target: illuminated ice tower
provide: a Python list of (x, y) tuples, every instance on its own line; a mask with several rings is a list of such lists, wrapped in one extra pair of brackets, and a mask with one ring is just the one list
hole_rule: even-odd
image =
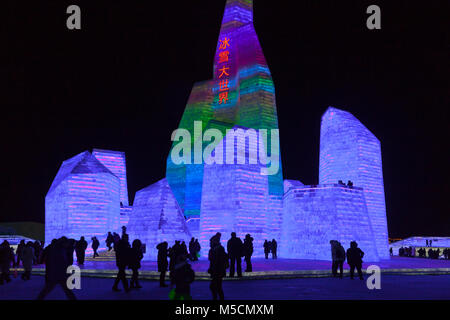
[[(193, 88), (184, 113), (180, 122), (179, 128), (187, 129), (191, 133), (192, 145), (202, 137), (194, 134), (194, 121), (202, 121), (202, 129), (217, 128), (226, 136), (226, 130), (238, 126), (242, 128), (267, 129), (278, 129), (274, 85), (253, 25), (253, 0), (228, 0), (226, 4), (214, 60), (213, 79), (194, 84)], [(204, 163), (194, 164), (194, 156), (192, 155), (191, 164), (176, 165), (168, 155), (166, 177), (176, 199), (188, 222), (188, 226), (192, 234), (198, 237), (202, 202), (202, 195), (205, 187), (204, 180)], [(282, 171), (280, 167), (277, 173), (265, 177), (268, 188), (268, 193), (264, 200), (267, 212), (266, 225), (267, 237), (279, 239), (281, 222), (283, 187)], [(266, 149), (270, 151), (272, 142), (269, 138)], [(276, 157), (280, 157), (279, 147), (275, 152)], [(208, 184), (208, 188), (215, 188), (213, 184)], [(179, 142), (175, 141), (172, 148)], [(211, 193), (211, 189), (206, 192)]]
[(104, 247), (104, 239), (108, 231), (119, 231), (120, 201), (120, 183), (118, 178), (95, 157), (90, 152), (86, 151), (63, 162), (45, 198), (45, 241), (48, 243), (53, 239), (63, 236), (70, 238), (78, 239), (83, 235), (87, 241), (93, 236), (97, 236), (101, 242), (101, 247)]
[(320, 137), (320, 151), (319, 184), (335, 184), (340, 180), (345, 182), (349, 180), (353, 182), (354, 186), (363, 188), (368, 214), (372, 226), (379, 258), (389, 258), (388, 245), (388, 237), (385, 202), (380, 141), (356, 118), (349, 112), (329, 107), (322, 117)]

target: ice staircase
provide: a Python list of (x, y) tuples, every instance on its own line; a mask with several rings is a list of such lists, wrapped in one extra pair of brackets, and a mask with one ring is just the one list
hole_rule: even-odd
[(94, 260), (92, 252), (86, 256), (85, 260), (88, 261), (115, 261), (115, 253), (114, 249), (109, 250), (111, 251), (105, 250), (99, 251), (99, 256), (97, 256)]

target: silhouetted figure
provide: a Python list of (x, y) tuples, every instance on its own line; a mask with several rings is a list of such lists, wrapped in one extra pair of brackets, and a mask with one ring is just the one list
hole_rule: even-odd
[(113, 248), (115, 249), (117, 244), (118, 244), (121, 239), (119, 235), (115, 232), (114, 231), (112, 235), (113, 237)]
[(142, 288), (139, 283), (138, 279), (139, 275), (138, 271), (141, 267), (141, 261), (143, 257), (142, 247), (142, 243), (139, 239), (135, 239), (132, 244), (132, 247), (130, 251), (130, 258), (129, 267), (132, 271), (132, 277), (130, 283), (130, 288)]
[(121, 291), (118, 287), (119, 282), (121, 281), (123, 285), (125, 291), (128, 292), (129, 290), (128, 282), (126, 276), (125, 269), (129, 263), (130, 247), (127, 234), (123, 238), (118, 241), (114, 248), (116, 257), (116, 264), (118, 268), (118, 273), (115, 280), (114, 284), (112, 288), (113, 291)]
[(188, 252), (187, 247), (184, 241), (182, 241), (180, 247), (181, 247), (180, 252), (180, 254), (182, 254), (186, 256), (187, 257), (189, 253)]
[(195, 244), (195, 239), (196, 238), (192, 237), (189, 243), (189, 256), (192, 261), (194, 261), (198, 260), (197, 258)]
[(78, 242), (77, 240), (75, 247), (75, 251), (77, 259), (77, 263), (81, 265), (85, 264), (84, 263), (85, 257), (85, 251), (88, 245), (87, 241), (85, 240), (83, 236), (82, 236)]
[(167, 271), (168, 265), (168, 260), (167, 262), (168, 254), (168, 243), (166, 242), (161, 242), (163, 243), (159, 243), (156, 247), (158, 251), (158, 256), (157, 260), (158, 268), (158, 272), (160, 272), (160, 287), (168, 287), (165, 283), (165, 276)]
[(45, 242), (44, 241), (40, 241), (40, 251), (39, 260), (39, 264), (43, 264), (44, 262), (43, 257), (43, 253), (45, 245)]
[(39, 264), (41, 260), (41, 257), (43, 249), (41, 244), (40, 242), (36, 240), (33, 244), (33, 246), (35, 254), (34, 260), (34, 264)]
[(340, 272), (340, 278), (344, 277), (343, 276), (343, 264), (345, 260), (345, 250), (339, 242), (335, 240), (331, 240), (330, 242), (332, 255), (332, 271), (333, 277), (336, 277), (338, 268), (339, 268)]
[[(177, 258), (180, 254), (181, 255), (182, 248), (181, 247), (180, 241), (176, 240), (174, 245), (169, 249), (169, 259), (170, 257), (169, 266), (169, 271), (171, 271), (173, 270), (177, 260)], [(174, 284), (174, 280), (171, 276), (171, 283), (172, 285)]]
[(353, 182), (349, 180), (348, 181), (347, 186), (352, 187), (353, 187)]
[(246, 266), (245, 272), (252, 272), (251, 255), (252, 257), (253, 251), (253, 238), (249, 235), (251, 234), (246, 234), (243, 245), (243, 254), (245, 258)]
[(429, 242), (430, 241), (426, 240), (426, 244), (427, 248), (429, 244)]
[(126, 226), (122, 226), (121, 228), (122, 232), (122, 234), (121, 238), (125, 237), (123, 236), (125, 235), (129, 236), (128, 235), (126, 232), (127, 229)]
[(69, 300), (75, 300), (76, 298), (73, 292), (67, 286), (67, 279), (69, 275), (67, 273), (68, 264), (67, 251), (63, 243), (69, 241), (64, 238), (57, 239), (59, 240), (54, 239), (48, 247), (44, 249), (45, 277), (45, 285), (43, 289), (39, 294), (37, 298), (39, 300), (44, 299), (46, 295), (52, 291), (56, 285), (60, 285)]
[(268, 256), (270, 252), (270, 246), (271, 246), (269, 242), (266, 239), (263, 245), (264, 249), (265, 259), (268, 259)]
[[(14, 262), (14, 266), (16, 267), (20, 266), (20, 262), (22, 259), (22, 257), (23, 251), (26, 245), (25, 242), (25, 240), (21, 240), (17, 247), (16, 252), (16, 261)], [(34, 255), (34, 250), (33, 253)]]
[(77, 241), (74, 239), (67, 239), (66, 237), (62, 237), (63, 241), (62, 240), (62, 245), (66, 251), (68, 262), (69, 265), (73, 265), (74, 261), (74, 254)]
[(219, 232), (217, 232), (214, 236), (210, 238), (210, 248), (212, 248), (213, 244), (213, 242), (217, 241), (215, 240), (219, 241), (220, 244), (221, 237), (221, 233)]
[(170, 276), (174, 279), (175, 289), (175, 293), (174, 300), (191, 300), (190, 288), (190, 284), (195, 280), (195, 274), (190, 265), (187, 261), (187, 257), (184, 253), (177, 256), (176, 264), (175, 264)]
[(22, 262), (24, 270), (24, 272), (21, 277), (24, 280), (30, 280), (33, 263), (33, 260), (35, 255), (34, 253), (33, 242), (29, 241), (24, 247), (22, 250), (21, 257)]
[(272, 259), (277, 259), (277, 243), (275, 239), (272, 239), (271, 244), (270, 242), (270, 246), (272, 254)]
[(201, 249), (201, 246), (198, 240), (199, 239), (195, 239), (194, 245), (195, 253), (195, 261), (199, 260), (198, 259), (199, 253)]
[(213, 300), (217, 300), (218, 296), (220, 300), (224, 300), (224, 294), (222, 286), (222, 281), (226, 274), (226, 270), (228, 267), (228, 262), (229, 260), (224, 248), (220, 243), (220, 238), (216, 237), (217, 238), (211, 239), (211, 248), (209, 251), (208, 257), (210, 264), (208, 271), (212, 278), (210, 285), (210, 289), (212, 293)]
[(360, 249), (355, 241), (350, 242), (350, 247), (351, 248), (347, 249), (347, 263), (349, 264), (350, 268), (350, 277), (352, 280), (354, 276), (354, 272), (355, 268), (357, 269), (358, 273), (360, 279), (363, 280), (362, 270), (362, 259), (364, 255), (364, 252)]
[(11, 265), (14, 260), (14, 254), (13, 250), (10, 246), (9, 242), (5, 239), (0, 246), (0, 272), (1, 270), (0, 279), (0, 285), (3, 285), (5, 280), (8, 284), (11, 281), (10, 276), (10, 269)]
[(242, 240), (238, 237), (236, 237), (236, 233), (232, 231), (231, 236), (227, 243), (227, 248), (228, 254), (230, 258), (230, 277), (233, 277), (235, 272), (235, 264), (236, 266), (237, 276), (242, 278), (241, 259), (242, 255), (243, 257), (243, 245)]
[(107, 248), (108, 246), (108, 250), (109, 252), (112, 248), (112, 246), (114, 242), (114, 238), (112, 234), (110, 233), (112, 232), (108, 232), (108, 234), (105, 243), (106, 241)]
[(100, 255), (97, 252), (98, 248), (100, 244), (99, 240), (95, 237), (92, 237), (92, 244), (93, 254), (93, 258), (97, 257)]
[(389, 250), (390, 256), (393, 256), (393, 249), (391, 246)]

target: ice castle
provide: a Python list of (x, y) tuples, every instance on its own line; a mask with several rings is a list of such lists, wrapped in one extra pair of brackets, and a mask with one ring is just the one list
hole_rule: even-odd
[[(340, 240), (346, 248), (354, 239), (366, 253), (366, 261), (375, 261), (389, 256), (380, 142), (361, 122), (348, 112), (330, 107), (322, 117), (320, 140), (319, 184), (307, 186), (297, 180), (283, 180), (278, 133), (278, 124), (274, 85), (253, 25), (253, 0), (227, 0), (214, 59), (212, 79), (195, 83), (178, 127), (184, 134), (174, 133), (172, 148), (167, 158), (166, 177), (136, 193), (132, 207), (128, 202), (125, 156), (122, 152), (94, 149), (92, 154), (87, 151), (64, 162), (59, 171), (46, 197), (46, 241), (64, 235), (72, 237), (96, 235), (99, 239), (109, 231), (119, 231), (121, 225), (127, 225), (131, 239), (139, 238), (146, 246), (145, 260), (156, 259), (155, 247), (158, 242), (181, 240), (188, 242), (191, 237), (200, 238), (203, 257), (208, 252), (210, 236), (220, 231), (224, 242), (233, 230), (242, 239), (248, 232), (254, 237), (255, 257), (263, 256), (263, 240), (278, 239), (279, 256), (287, 258), (331, 260), (329, 240)], [(175, 161), (173, 155), (178, 153), (181, 144), (191, 144), (194, 153), (183, 154), (184, 162)], [(219, 161), (239, 145), (244, 146), (240, 154), (233, 153), (233, 162)], [(275, 172), (267, 173), (272, 163), (261, 161), (261, 154), (267, 155), (278, 164)], [(271, 139), (262, 139), (267, 132)], [(213, 147), (204, 143), (214, 141)], [(338, 181), (352, 181), (353, 185)]]

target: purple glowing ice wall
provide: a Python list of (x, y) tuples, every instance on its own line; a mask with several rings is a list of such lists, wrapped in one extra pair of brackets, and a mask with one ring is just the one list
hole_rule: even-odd
[[(223, 140), (220, 147), (223, 151), (224, 163), (226, 151), (236, 149), (239, 141), (246, 141), (245, 148), (245, 153), (248, 160), (246, 164), (240, 164), (235, 153), (235, 164), (223, 164), (211, 163), (204, 166), (203, 188), (201, 205), (200, 228), (200, 243), (203, 248), (209, 248), (209, 239), (218, 232), (222, 232), (223, 245), (226, 245), (226, 240), (230, 238), (231, 232), (235, 232), (242, 240), (248, 232), (254, 239), (254, 257), (264, 257), (263, 248), (264, 239), (270, 239), (270, 229), (272, 221), (268, 208), (269, 204), (269, 182), (266, 175), (260, 175), (265, 166), (257, 162), (258, 146), (258, 139), (256, 130), (252, 130), (254, 138), (244, 128), (236, 126)], [(215, 157), (217, 157), (217, 146), (216, 151)]]
[(97, 236), (103, 247), (107, 231), (118, 231), (120, 214), (120, 183), (118, 178), (89, 152), (85, 151), (63, 162), (45, 198), (45, 240), (48, 244), (52, 239), (64, 236), (71, 238), (78, 239), (83, 235), (89, 242), (92, 236)]
[(320, 139), (319, 184), (334, 184), (341, 180), (345, 182), (351, 180), (355, 186), (363, 188), (369, 216), (374, 233), (377, 248), (380, 259), (389, 258), (388, 245), (388, 235), (385, 202), (380, 141), (356, 118), (349, 112), (329, 107), (322, 117)]
[[(202, 121), (203, 129), (212, 128), (219, 129), (225, 137), (226, 130), (238, 125), (244, 128), (265, 129), (277, 129), (278, 127), (274, 85), (253, 25), (253, 0), (228, 0), (226, 4), (216, 50), (213, 72), (213, 79), (195, 84), (179, 126), (181, 128), (189, 130), (194, 142), (193, 121)], [(198, 220), (191, 232), (198, 237), (198, 223), (201, 213), (201, 205), (203, 189), (204, 164), (188, 164), (174, 165), (169, 154), (167, 161), (167, 180), (184, 214), (188, 221)], [(270, 213), (268, 229), (272, 238), (279, 238), (280, 234), (283, 188), (282, 172), (281, 167), (276, 174), (267, 176), (269, 192), (267, 198), (267, 204)], [(267, 150), (271, 150), (272, 140), (268, 140)], [(273, 153), (280, 157), (279, 149)]]
[(144, 260), (156, 260), (157, 256), (156, 245), (163, 241), (167, 241), (171, 247), (175, 240), (182, 240), (188, 243), (191, 237), (186, 225), (185, 219), (179, 206), (165, 178), (143, 189), (139, 190), (136, 194), (132, 211), (128, 225), (128, 232), (130, 236), (130, 240), (139, 239), (146, 245), (146, 252), (144, 256)]
[(351, 241), (356, 241), (365, 253), (365, 261), (375, 262), (379, 260), (375, 240), (362, 188), (352, 187), (334, 184), (307, 186), (292, 184), (284, 196), (282, 239), (283, 244), (279, 252), (280, 256), (299, 259), (331, 260), (330, 240), (340, 241), (345, 248), (349, 248)]
[(120, 201), (124, 207), (129, 206), (128, 200), (127, 179), (126, 172), (126, 168), (125, 153), (120, 151), (115, 151), (98, 149), (94, 149), (92, 153), (98, 160), (116, 176), (120, 179)]

